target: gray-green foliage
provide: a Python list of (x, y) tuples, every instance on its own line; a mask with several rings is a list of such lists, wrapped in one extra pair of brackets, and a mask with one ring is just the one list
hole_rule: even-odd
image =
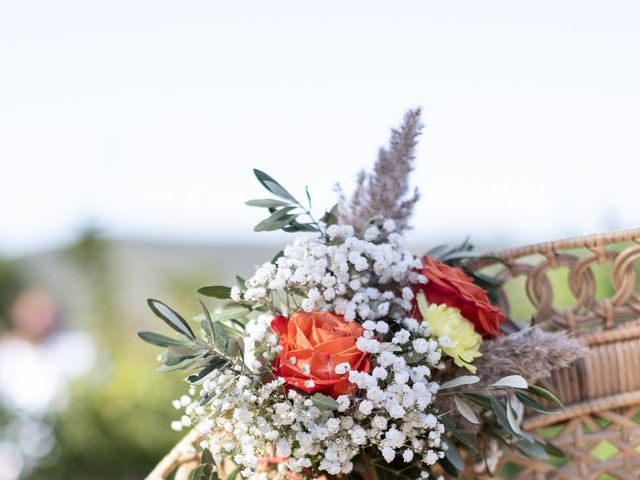
[[(548, 442), (534, 438), (522, 429), (513, 403), (517, 398), (526, 408), (545, 413), (550, 413), (562, 407), (560, 401), (550, 392), (542, 387), (528, 385), (524, 378), (517, 375), (511, 375), (498, 380), (492, 385), (481, 387), (474, 387), (478, 382), (464, 380), (449, 388), (460, 388), (454, 395), (454, 407), (460, 415), (459, 419), (453, 419), (450, 413), (444, 415), (441, 419), (454, 442), (448, 441), (447, 455), (440, 465), (451, 475), (463, 469), (460, 465), (462, 458), (470, 458), (477, 462), (485, 462), (486, 454), (485, 447), (478, 442), (477, 436), (480, 432), (472, 428), (468, 428), (464, 423), (477, 424), (479, 416), (486, 411), (491, 412), (491, 417), (484, 417), (481, 427), (482, 435), (499, 441), (503, 446), (512, 448), (527, 456), (545, 460), (552, 456), (563, 456), (561, 450)], [(457, 452), (458, 448), (465, 451), (466, 455), (461, 455)], [(541, 401), (556, 407), (544, 405)]]
[[(197, 334), (187, 321), (177, 312), (158, 300), (149, 299), (148, 304), (152, 311), (157, 316), (176, 332), (177, 336), (171, 337), (153, 332), (139, 332), (139, 337), (146, 342), (166, 349), (162, 356), (162, 363), (157, 370), (166, 372), (175, 370), (196, 371), (187, 378), (187, 382), (196, 383), (214, 370), (236, 365), (244, 369), (244, 350), (243, 333), (248, 314), (256, 307), (250, 305), (228, 301), (221, 310), (211, 313), (203, 301), (199, 301), (203, 313), (194, 317), (194, 322), (199, 324), (201, 335)], [(216, 298), (228, 298), (229, 288), (221, 286), (210, 286), (202, 288), (198, 291), (201, 295)], [(211, 401), (213, 397), (204, 397), (201, 403), (203, 405)]]
[(280, 183), (264, 172), (254, 169), (254, 173), (259, 182), (271, 193), (279, 198), (256, 199), (246, 202), (247, 205), (267, 209), (270, 214), (253, 228), (256, 232), (282, 230), (288, 232), (323, 232), (325, 227), (336, 222), (337, 207), (334, 206), (331, 210), (326, 212), (319, 220), (315, 219), (311, 211), (312, 205), (311, 199), (308, 189), (305, 189), (307, 204), (305, 205), (299, 201), (283, 187)]

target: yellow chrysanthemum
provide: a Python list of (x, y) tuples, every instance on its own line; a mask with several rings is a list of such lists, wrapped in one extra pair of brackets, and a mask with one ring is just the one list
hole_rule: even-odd
[(419, 311), (428, 324), (431, 336), (436, 338), (440, 345), (442, 352), (452, 358), (455, 364), (461, 367), (466, 368), (472, 373), (476, 373), (476, 367), (471, 364), (475, 358), (481, 356), (480, 349), (482, 338), (475, 330), (473, 324), (462, 316), (459, 310), (445, 305), (428, 304), (424, 295), (420, 293), (417, 298)]

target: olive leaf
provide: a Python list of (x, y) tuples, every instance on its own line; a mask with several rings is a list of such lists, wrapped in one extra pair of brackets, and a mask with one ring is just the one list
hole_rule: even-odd
[(243, 466), (242, 465), (238, 465), (228, 474), (225, 480), (235, 480), (240, 473), (240, 472), (243, 468)]
[(548, 455), (545, 449), (545, 447), (537, 442), (531, 442), (524, 440), (520, 440), (514, 443), (514, 445), (519, 451), (528, 456), (544, 460), (548, 460)]
[(204, 296), (211, 297), (219, 299), (230, 299), (231, 288), (226, 286), (215, 285), (217, 286), (206, 286), (198, 289), (197, 293)]
[(254, 228), (254, 231), (258, 232), (265, 231), (272, 231), (277, 230), (289, 224), (296, 219), (298, 215), (288, 213), (296, 207), (288, 206), (275, 211), (267, 218), (258, 223)]
[(446, 415), (439, 420), (444, 424), (446, 431), (450, 432), (457, 440), (464, 445), (472, 452), (476, 452), (476, 446), (473, 439), (464, 434), (458, 430), (450, 417)]
[(186, 342), (181, 340), (172, 338), (153, 332), (146, 331), (138, 332), (138, 336), (144, 341), (150, 344), (161, 347), (177, 346), (181, 346), (186, 344)]
[(513, 430), (515, 432), (519, 435), (522, 435), (522, 431), (516, 414), (513, 408), (509, 399), (507, 399), (507, 416), (509, 424)]
[(464, 376), (457, 377), (453, 379), (443, 383), (440, 386), (440, 390), (448, 389), (466, 385), (474, 384), (480, 381), (479, 377), (472, 375), (462, 375)]
[(454, 402), (460, 414), (470, 422), (475, 424), (479, 424), (479, 421), (475, 413), (468, 403), (458, 395), (454, 395)]
[(331, 397), (328, 396), (321, 393), (316, 393), (311, 396), (311, 400), (316, 407), (321, 410), (334, 411), (338, 409), (339, 405), (337, 401)]
[(547, 390), (541, 387), (533, 385), (528, 386), (528, 391), (533, 394), (549, 401), (556, 404), (560, 407), (564, 409), (562, 402), (553, 394)]
[(173, 329), (193, 340), (196, 339), (195, 334), (187, 323), (179, 314), (163, 303), (158, 300), (152, 299), (148, 299), (147, 302), (153, 313), (164, 321)]
[(490, 397), (491, 405), (499, 424), (504, 428), (507, 432), (515, 437), (519, 437), (518, 433), (512, 427), (508, 417), (506, 408), (499, 400), (494, 397)]
[(265, 208), (276, 208), (290, 205), (290, 203), (284, 201), (273, 199), (256, 199), (254, 200), (250, 200), (244, 203), (249, 206)]
[(442, 437), (442, 442), (448, 447), (445, 451), (445, 458), (459, 471), (463, 471), (465, 467), (465, 463), (463, 459), (455, 445), (446, 437)]
[(543, 405), (524, 393), (516, 390), (515, 394), (519, 401), (526, 407), (538, 412), (543, 413), (553, 413), (555, 410), (549, 408)]
[(522, 376), (518, 375), (510, 375), (502, 378), (491, 385), (494, 387), (506, 387), (524, 389), (528, 389), (528, 384), (526, 380)]
[(270, 176), (264, 172), (257, 169), (253, 169), (254, 173), (259, 182), (270, 192), (279, 197), (288, 200), (293, 201), (297, 203), (295, 199), (285, 188), (274, 179)]

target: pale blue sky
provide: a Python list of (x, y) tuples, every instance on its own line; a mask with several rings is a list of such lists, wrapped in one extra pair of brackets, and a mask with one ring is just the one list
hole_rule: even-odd
[(298, 193), (308, 183), (318, 206), (333, 203), (332, 184), (339, 179), (349, 185), (357, 169), (368, 166), (407, 107), (423, 105), (426, 130), (422, 138), (414, 182), (424, 191), (411, 239), (427, 243), (469, 235), (484, 242), (518, 243), (640, 224), (640, 1), (537, 0), (394, 0), (128, 1), (2, 0), (0, 10), (0, 254), (19, 254), (63, 244), (89, 221), (101, 225), (110, 236), (205, 242), (256, 241), (267, 238), (250, 233), (261, 212), (243, 206), (244, 200), (264, 195), (251, 175), (251, 167), (262, 168)]

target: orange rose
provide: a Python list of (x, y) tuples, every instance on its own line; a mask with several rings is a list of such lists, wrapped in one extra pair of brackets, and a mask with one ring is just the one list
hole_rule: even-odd
[(343, 317), (326, 312), (314, 311), (312, 312), (296, 312), (290, 319), (280, 316), (273, 319), (271, 323), (272, 330), (279, 335), (279, 342), (283, 348), (274, 361), (274, 374), (285, 379), (286, 383), (293, 388), (309, 393), (316, 392), (324, 393), (334, 398), (347, 393), (352, 389), (352, 385), (348, 380), (348, 373), (337, 374), (335, 370), (336, 366), (342, 363), (348, 363), (351, 369), (368, 372), (370, 368), (368, 354), (357, 349), (356, 341), (363, 333), (362, 325), (354, 322), (346, 322)]
[(502, 312), (491, 304), (485, 291), (480, 287), (474, 284), (472, 279), (464, 273), (462, 269), (451, 267), (428, 256), (422, 258), (423, 267), (420, 271), (429, 281), (425, 284), (416, 285), (416, 290), (424, 292), (426, 298), (429, 303), (442, 304), (459, 309), (463, 317), (472, 322), (477, 332), (485, 337), (494, 337), (500, 335), (499, 326), (504, 322), (505, 318)]

